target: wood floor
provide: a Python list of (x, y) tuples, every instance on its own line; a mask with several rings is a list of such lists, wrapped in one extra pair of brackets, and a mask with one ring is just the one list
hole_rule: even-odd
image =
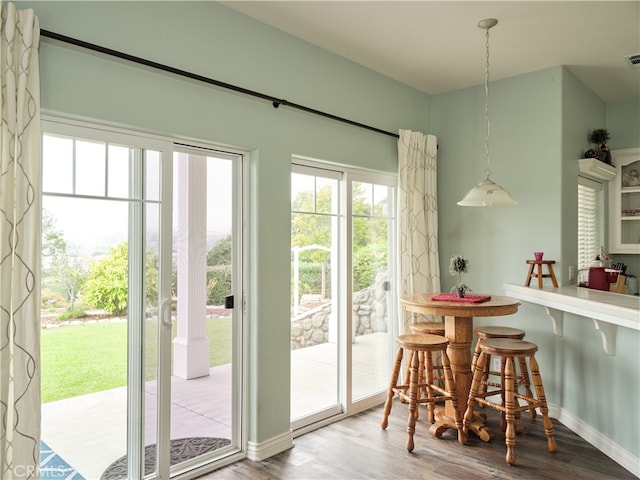
[(375, 408), (296, 438), (294, 448), (258, 463), (246, 459), (201, 477), (207, 480), (223, 480), (240, 479), (263, 480), (315, 479), (330, 480), (373, 479), (432, 480), (450, 479), (479, 480), (492, 479), (555, 480), (575, 480), (636, 479), (637, 477), (622, 467), (555, 420), (553, 421), (558, 450), (555, 454), (549, 454), (540, 416), (533, 420), (523, 414), (524, 432), (516, 436), (516, 466), (508, 466), (505, 461), (504, 433), (499, 430), (499, 416), (491, 409), (483, 409), (495, 438), (486, 444), (471, 433), (467, 446), (458, 444), (453, 431), (446, 432), (440, 440), (427, 434), (426, 415), (422, 415), (416, 428), (414, 453), (405, 451), (407, 407), (395, 400), (388, 429), (384, 432), (379, 427), (383, 407)]

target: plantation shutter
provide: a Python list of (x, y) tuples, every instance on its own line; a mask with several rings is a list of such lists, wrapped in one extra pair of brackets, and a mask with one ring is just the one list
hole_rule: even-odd
[(579, 176), (578, 195), (578, 269), (585, 269), (592, 265), (599, 251), (602, 241), (601, 213), (602, 209), (600, 204), (599, 193), (602, 189), (602, 184), (580, 177)]

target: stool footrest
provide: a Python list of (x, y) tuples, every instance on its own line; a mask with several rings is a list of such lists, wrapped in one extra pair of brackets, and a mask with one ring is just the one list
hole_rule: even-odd
[[(477, 401), (478, 404), (491, 407), (501, 412), (506, 413), (506, 406), (487, 400), (483, 398), (478, 398)], [(526, 405), (520, 405), (510, 410), (515, 414), (524, 412), (528, 411), (532, 408), (540, 408), (542, 405), (538, 402), (533, 402)]]

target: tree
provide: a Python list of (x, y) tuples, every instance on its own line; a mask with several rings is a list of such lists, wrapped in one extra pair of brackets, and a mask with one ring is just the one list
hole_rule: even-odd
[(110, 249), (110, 255), (91, 264), (89, 276), (84, 289), (84, 297), (87, 304), (99, 309), (104, 310), (111, 314), (121, 314), (126, 312), (128, 293), (128, 246), (126, 241)]
[(83, 287), (89, 275), (85, 259), (76, 256), (74, 257), (67, 255), (60, 255), (54, 259), (51, 264), (50, 271), (58, 287), (63, 290), (69, 302), (69, 308), (73, 308), (81, 293)]
[[(304, 191), (299, 193), (292, 203), (292, 229), (291, 246), (319, 245), (327, 247), (331, 246), (331, 217), (324, 215), (317, 215), (316, 212), (331, 212), (331, 206), (333, 189), (328, 185), (317, 190), (316, 196), (310, 191)], [(322, 250), (310, 250), (305, 252), (301, 252), (300, 261), (307, 261), (320, 264), (329, 261), (330, 253)]]
[(47, 210), (43, 208), (42, 225), (42, 241), (43, 273), (42, 281), (43, 289), (46, 285), (53, 290), (65, 296), (69, 303), (69, 308), (73, 308), (84, 284), (88, 276), (87, 261), (81, 257), (70, 253), (70, 248), (61, 231), (57, 228), (55, 217)]
[[(386, 205), (381, 203), (371, 206), (366, 189), (363, 184), (354, 181), (352, 193), (352, 213), (353, 217), (352, 234), (354, 290), (359, 290), (372, 284), (377, 269), (387, 266), (387, 241), (388, 221), (381, 215)], [(315, 197), (312, 191), (301, 191), (292, 202), (292, 246), (303, 246), (316, 244), (326, 246), (331, 246), (331, 219), (328, 215), (316, 214), (316, 212), (325, 213), (331, 212), (331, 208), (333, 189), (329, 185), (316, 190)], [(307, 282), (301, 282), (300, 291), (307, 285), (312, 289), (313, 283), (309, 279), (314, 269), (319, 279), (322, 263), (329, 263), (330, 253), (315, 249), (300, 253), (300, 274), (306, 272)]]
[[(83, 289), (85, 301), (89, 305), (107, 312), (112, 315), (120, 315), (126, 313), (128, 302), (128, 243), (124, 242), (116, 246), (110, 248), (110, 255), (91, 264), (89, 277)], [(158, 281), (157, 256), (148, 250), (145, 260), (146, 269), (145, 280), (145, 294), (147, 302), (152, 305), (157, 304)]]
[(207, 258), (207, 266), (227, 265), (231, 265), (232, 259), (232, 238), (230, 234), (228, 236), (220, 240), (208, 251)]
[[(330, 246), (331, 242), (331, 218), (326, 215), (315, 214), (331, 212), (331, 207), (333, 190), (330, 185), (317, 189), (315, 197), (311, 191), (304, 191), (299, 193), (292, 203), (292, 246), (303, 246), (315, 244)], [(387, 243), (387, 221), (380, 218), (383, 208), (387, 205), (377, 204), (371, 209), (364, 187), (360, 183), (354, 182), (352, 193), (353, 237), (352, 241), (354, 253), (360, 248), (373, 243)], [(307, 260), (322, 263), (327, 257), (328, 253), (320, 251), (311, 251), (303, 257)]]
[(51, 259), (62, 254), (66, 254), (67, 250), (67, 243), (61, 230), (57, 229), (55, 217), (47, 210), (43, 208), (42, 215), (42, 255), (44, 259)]

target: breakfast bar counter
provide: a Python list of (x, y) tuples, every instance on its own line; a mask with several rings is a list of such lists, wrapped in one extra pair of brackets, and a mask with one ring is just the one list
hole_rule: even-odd
[(575, 286), (547, 287), (540, 289), (511, 284), (504, 284), (505, 294), (523, 301), (543, 306), (547, 314), (551, 317), (554, 333), (559, 336), (563, 336), (563, 316), (565, 312), (592, 319), (595, 327), (602, 335), (603, 349), (607, 354), (615, 355), (615, 336), (617, 326), (640, 331), (640, 297)]

